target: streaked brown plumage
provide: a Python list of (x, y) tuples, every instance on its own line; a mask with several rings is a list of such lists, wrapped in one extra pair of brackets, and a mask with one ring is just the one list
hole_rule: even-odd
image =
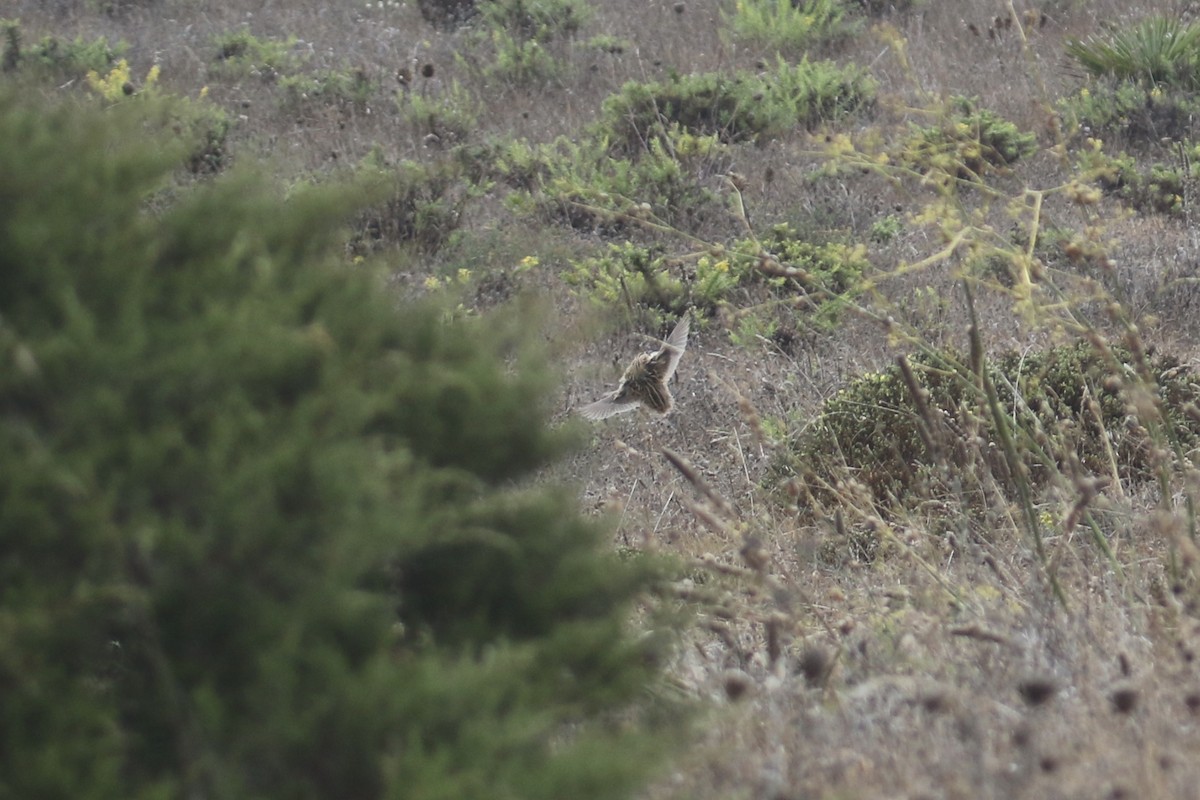
[(580, 413), (590, 419), (597, 420), (633, 410), (643, 405), (660, 414), (666, 414), (673, 408), (674, 400), (667, 385), (675, 370), (686, 348), (690, 324), (689, 318), (685, 313), (658, 351), (642, 353), (636, 357), (625, 371), (617, 389), (605, 397), (582, 408)]

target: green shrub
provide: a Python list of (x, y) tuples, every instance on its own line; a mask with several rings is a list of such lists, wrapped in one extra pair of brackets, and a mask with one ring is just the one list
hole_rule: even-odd
[(1177, 164), (1151, 163), (1147, 166), (1124, 152), (1114, 156), (1104, 153), (1098, 140), (1091, 140), (1093, 145), (1081, 151), (1077, 159), (1080, 174), (1097, 185), (1107, 194), (1118, 198), (1132, 208), (1142, 212), (1181, 215), (1186, 211), (1184, 199), (1189, 193), (1189, 186), (1196, 176), (1194, 160), (1200, 154), (1196, 146), (1180, 150), (1175, 154), (1179, 160)]
[(479, 102), (458, 82), (454, 80), (445, 92), (434, 96), (403, 89), (397, 96), (397, 107), (402, 118), (414, 127), (416, 133), (425, 143), (440, 146), (457, 145), (467, 141), (478, 128), (478, 120), (481, 110)]
[[(886, 508), (911, 507), (916, 502), (952, 492), (969, 499), (985, 497), (993, 485), (1015, 497), (1016, 480), (1027, 480), (1042, 486), (1057, 469), (1070, 472), (1072, 460), (1094, 474), (1110, 477), (1115, 469), (1122, 480), (1144, 480), (1153, 473), (1153, 446), (1145, 431), (1130, 430), (1128, 408), (1142, 385), (1129, 352), (1118, 347), (1103, 355), (1088, 343), (1029, 353), (1012, 353), (989, 362), (987, 368), (1005, 414), (1015, 429), (1026, 475), (1012, 476), (999, 448), (995, 428), (981, 404), (981, 390), (961, 356), (952, 352), (918, 354), (910, 359), (914, 376), (924, 394), (920, 408), (898, 365), (857, 378), (824, 403), (818, 416), (778, 453), (771, 481), (799, 480), (804, 491), (816, 501), (829, 500), (829, 489), (852, 479), (865, 487), (876, 502)], [(1186, 413), (1186, 406), (1200, 398), (1200, 381), (1186, 374), (1173, 357), (1157, 356), (1149, 362), (1149, 372), (1160, 378), (1153, 394), (1159, 399), (1170, 434), (1188, 450), (1200, 441), (1200, 421)]]
[(282, 77), (279, 84), (284, 93), (284, 106), (292, 109), (301, 110), (310, 103), (319, 103), (349, 109), (363, 110), (367, 108), (371, 99), (379, 88), (378, 82), (362, 67), (353, 69), (325, 70), (313, 75), (294, 75)]
[(975, 102), (959, 96), (952, 101), (950, 113), (938, 126), (919, 128), (894, 152), (894, 159), (924, 174), (933, 173), (949, 175), (962, 180), (978, 181), (991, 171), (1004, 168), (1037, 151), (1036, 138), (1033, 134), (1021, 132), (1016, 126), (989, 110), (977, 108)]
[(624, 233), (636, 220), (650, 220), (684, 230), (694, 230), (719, 213), (719, 197), (704, 184), (707, 178), (726, 171), (730, 162), (726, 148), (713, 136), (694, 136), (675, 127), (653, 141), (639, 159), (625, 157), (605, 139), (590, 137), (577, 142), (562, 137), (550, 144), (534, 147), (512, 143), (495, 164), (503, 180), (522, 191), (511, 201), (515, 206), (583, 231), (615, 235)]
[(724, 142), (753, 141), (780, 135), (797, 126), (812, 126), (861, 109), (874, 98), (874, 84), (865, 71), (853, 67), (842, 68), (831, 62), (802, 62), (793, 66), (779, 59), (773, 72), (760, 74), (738, 73), (732, 76), (710, 73), (678, 77), (665, 82), (643, 83), (631, 82), (602, 103), (600, 130), (621, 152), (632, 154), (646, 151), (649, 142), (662, 136), (674, 124), (695, 135), (716, 135)]
[(537, 42), (543, 45), (574, 38), (590, 16), (591, 12), (585, 0), (488, 0), (480, 5), (484, 27), (507, 33), (520, 42)]
[(236, 31), (214, 37), (213, 42), (217, 49), (214, 66), (210, 69), (216, 76), (228, 79), (258, 78), (265, 82), (273, 82), (284, 76), (297, 72), (305, 59), (296, 51), (297, 39), (293, 35), (284, 40), (259, 39), (244, 28)]
[(1067, 54), (1078, 62), (1091, 74), (1138, 82), (1148, 87), (1158, 84), (1194, 89), (1200, 88), (1200, 24), (1185, 21), (1180, 17), (1150, 16), (1131, 26), (1113, 26), (1106, 33), (1081, 40), (1070, 40), (1066, 47)]
[(858, 21), (850, 14), (843, 0), (736, 0), (733, 12), (722, 12), (722, 17), (738, 40), (787, 54), (804, 53), (810, 48), (852, 36), (859, 26)]
[(145, 197), (166, 183), (178, 155), (147, 145), (139, 104), (119, 104), (101, 114), (26, 106), (0, 93), (0, 487), (0, 797), (141, 798), (626, 797), (668, 740), (663, 692), (651, 690), (664, 656), (660, 634), (630, 632), (631, 606), (657, 578), (648, 560), (610, 556), (603, 534), (580, 516), (571, 493), (534, 478), (568, 441), (546, 425), (547, 372), (528, 358), (529, 322), (515, 314), (450, 324), (439, 308), (401, 303), (343, 260), (340, 229), (361, 190), (299, 190), (283, 201), (256, 176), (236, 173), (195, 187), (174, 206), (148, 214)]
[(492, 61), (481, 61), (479, 56), (468, 51), (460, 56), (487, 80), (513, 86), (524, 86), (546, 82), (561, 76), (567, 65), (567, 47), (590, 17), (590, 9), (584, 0), (489, 0), (477, 5), (480, 17), (473, 38), (475, 45), (471, 50), (491, 53)]
[(454, 30), (471, 20), (476, 16), (478, 12), (476, 0), (418, 0), (417, 4), (422, 17), (434, 27), (440, 30)]
[(376, 150), (367, 157), (359, 167), (358, 174), (382, 188), (384, 199), (361, 212), (354, 225), (355, 231), (352, 247), (360, 256), (387, 245), (410, 245), (422, 254), (428, 255), (436, 252), (449, 242), (462, 223), (464, 208), (487, 187), (470, 185), (466, 180), (459, 162), (451, 158), (428, 162), (403, 161), (393, 166)]
[(15, 71), (19, 67), (22, 56), (22, 40), (19, 20), (14, 19), (0, 18), (0, 36), (3, 40), (3, 50), (0, 54), (0, 70), (7, 73)]
[(1192, 138), (1193, 121), (1200, 112), (1200, 99), (1194, 91), (1169, 86), (1148, 88), (1140, 82), (1122, 80), (1118, 81), (1098, 81), (1060, 102), (1060, 110), (1068, 131), (1086, 136), (1118, 140), (1143, 149), (1157, 149), (1164, 139), (1178, 141)]
[(747, 299), (756, 286), (758, 293), (779, 297), (806, 296), (818, 324), (833, 324), (845, 303), (843, 294), (854, 289), (867, 266), (864, 249), (836, 243), (815, 244), (799, 238), (789, 225), (776, 225), (759, 239), (743, 239), (711, 252), (682, 258), (628, 242), (609, 245), (606, 254), (573, 262), (565, 279), (592, 302), (605, 307), (620, 303), (640, 304), (675, 316), (690, 307), (711, 313), (724, 303)]
[(14, 19), (6, 25), (6, 47), (4, 64), (7, 71), (26, 66), (58, 76), (81, 79), (89, 72), (107, 73), (129, 49), (125, 43), (111, 44), (103, 37), (88, 41), (80, 37), (67, 41), (54, 36), (46, 36), (27, 50), (21, 49), (19, 25)]

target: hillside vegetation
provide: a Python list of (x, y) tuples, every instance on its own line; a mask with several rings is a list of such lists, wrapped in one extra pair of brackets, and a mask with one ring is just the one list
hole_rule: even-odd
[[(0, 322), (2, 466), (0, 796), (852, 798), (1191, 798), (1200, 782), (1200, 568), (1195, 505), (1200, 486), (1200, 240), (1196, 236), (1200, 19), (1186, 2), (1091, 0), (436, 0), (336, 3), (173, 0), (17, 0), (2, 27)], [(612, 389), (626, 364), (687, 313), (692, 330), (666, 419), (642, 411), (587, 425), (573, 412)]]

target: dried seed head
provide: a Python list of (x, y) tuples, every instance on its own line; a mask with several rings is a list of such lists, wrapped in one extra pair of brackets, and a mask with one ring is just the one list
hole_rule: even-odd
[(1022, 722), (1013, 730), (1012, 737), (1012, 741), (1015, 746), (1022, 749), (1031, 745), (1033, 738), (1033, 729), (1026, 723)]
[(798, 669), (810, 686), (817, 687), (824, 685), (831, 671), (832, 661), (829, 654), (824, 648), (817, 646), (810, 646), (801, 654), (798, 664)]
[(731, 700), (735, 702), (745, 697), (753, 685), (752, 680), (748, 674), (741, 670), (729, 670), (723, 677), (723, 686), (726, 696)]
[(1135, 710), (1139, 699), (1139, 693), (1137, 689), (1129, 686), (1124, 686), (1116, 689), (1110, 694), (1110, 700), (1114, 711), (1120, 714), (1130, 714)]
[(760, 538), (753, 535), (747, 535), (739, 553), (747, 565), (756, 572), (762, 573), (770, 563), (770, 554)]
[(1024, 679), (1018, 683), (1017, 689), (1023, 700), (1030, 706), (1039, 706), (1049, 701), (1059, 691), (1054, 679), (1043, 676), (1033, 676)]

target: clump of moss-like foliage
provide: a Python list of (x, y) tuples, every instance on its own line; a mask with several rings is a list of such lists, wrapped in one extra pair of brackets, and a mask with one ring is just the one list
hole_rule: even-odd
[(1145, 481), (1171, 452), (1184, 453), (1200, 440), (1200, 419), (1193, 406), (1200, 395), (1200, 382), (1171, 357), (1159, 355), (1140, 360), (1120, 346), (1099, 351), (1088, 342), (1029, 353), (1011, 353), (986, 363), (986, 372), (1022, 458), (1018, 474), (1013, 474), (999, 444), (998, 431), (987, 406), (980, 373), (954, 352), (921, 353), (911, 358), (908, 378), (899, 362), (882, 371), (857, 378), (822, 405), (820, 413), (778, 453), (772, 480), (797, 482), (803, 497), (819, 506), (854, 483), (864, 488), (877, 506), (896, 509), (951, 493), (963, 497), (1012, 496), (1017, 480), (1043, 486), (1054, 474), (1088, 474), (1125, 481)]

